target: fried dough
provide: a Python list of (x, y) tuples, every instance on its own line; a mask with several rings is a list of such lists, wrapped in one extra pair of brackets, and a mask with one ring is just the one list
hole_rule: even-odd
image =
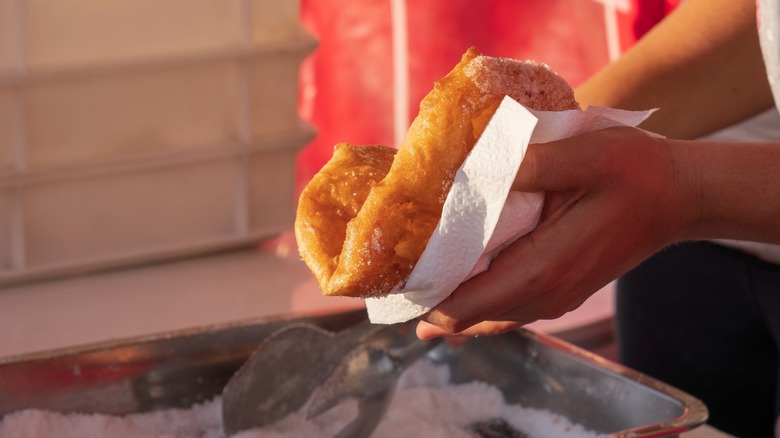
[(368, 146), (356, 146), (345, 143), (335, 145), (333, 156), (304, 188), (299, 201), (294, 228), (299, 251), (303, 259), (317, 279), (322, 290), (328, 290), (328, 282), (337, 266), (344, 241), (347, 225), (358, 213), (373, 185), (383, 179), (389, 170), (397, 149), (380, 145)]
[[(350, 169), (360, 168), (364, 171), (338, 170), (344, 160), (343, 148), (337, 146), (334, 157), (307, 186), (300, 197), (295, 229), (302, 258), (318, 279), (323, 294), (366, 298), (385, 295), (403, 287), (426, 246), (440, 218), (443, 205), (457, 170), (470, 152), (501, 100), (507, 95), (525, 106), (536, 110), (557, 111), (579, 108), (571, 87), (548, 67), (540, 63), (482, 56), (472, 47), (450, 73), (435, 83), (433, 90), (422, 100), (419, 112), (394, 157), (384, 151), (380, 160), (374, 154), (351, 152)], [(355, 181), (354, 191), (343, 187)], [(357, 164), (362, 159), (368, 160), (367, 164)]]

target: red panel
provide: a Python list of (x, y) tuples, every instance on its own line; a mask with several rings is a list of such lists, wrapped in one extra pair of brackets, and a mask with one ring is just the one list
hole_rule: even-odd
[[(618, 34), (621, 48), (625, 50), (674, 8), (678, 0), (442, 0), (406, 1), (409, 74), (409, 115), (414, 118), (420, 100), (431, 88), (435, 80), (447, 73), (469, 46), (475, 46), (484, 54), (545, 62), (575, 86), (609, 61), (603, 2), (613, 1), (618, 11)], [(330, 157), (334, 143), (345, 141), (356, 144), (393, 144), (393, 78), (391, 0), (301, 0), (301, 18), (304, 24), (319, 40), (319, 47), (301, 68), (301, 115), (318, 129), (318, 136), (299, 156), (298, 188), (302, 187)]]

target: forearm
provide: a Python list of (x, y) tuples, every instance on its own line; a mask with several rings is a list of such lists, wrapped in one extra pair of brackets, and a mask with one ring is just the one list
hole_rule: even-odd
[(760, 143), (728, 143), (669, 140), (675, 164), (679, 171), (680, 186), (689, 193), (689, 204), (680, 208), (693, 208), (692, 221), (683, 231), (683, 238), (694, 239), (713, 238), (736, 239), (780, 243), (780, 144)]
[(755, 0), (687, 0), (676, 11), (644, 37), (638, 44), (613, 63), (584, 83), (576, 91), (577, 99), (583, 106), (598, 105), (637, 110), (655, 108), (660, 109), (641, 127), (672, 138), (695, 138), (748, 118), (770, 107), (773, 103), (760, 50), (757, 34)]

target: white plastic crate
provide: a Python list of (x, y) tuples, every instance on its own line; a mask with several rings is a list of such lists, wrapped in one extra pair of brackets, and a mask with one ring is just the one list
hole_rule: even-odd
[(290, 66), (298, 65), (303, 59), (302, 53), (290, 52), (273, 54), (275, 62), (271, 63), (265, 62), (265, 58), (259, 58), (253, 61), (251, 77), (251, 96), (254, 109), (251, 116), (252, 137), (257, 138), (298, 130), (297, 100), (298, 92), (298, 75), (290, 75)]
[(293, 198), (295, 189), (295, 175), (290, 173), (287, 169), (294, 168), (297, 154), (293, 153), (286, 149), (275, 149), (249, 157), (247, 170), (248, 180), (248, 187), (255, 189), (247, 195), (248, 207), (247, 216), (248, 228), (263, 233), (290, 227), (290, 222), (294, 217), (294, 203), (286, 201)]
[(251, 40), (255, 44), (281, 43), (292, 40), (296, 37), (298, 27), (299, 1), (277, 0), (251, 0), (248, 5), (251, 22)]
[(19, 32), (21, 13), (18, 0), (0, 0), (0, 77), (19, 68), (20, 50)]
[[(245, 0), (0, 0), (0, 127), (0, 285), (134, 263), (154, 261), (248, 244), (290, 228), (293, 222), (295, 159), (298, 151), (313, 137), (313, 129), (303, 124), (297, 113), (299, 64), (314, 47), (314, 40), (299, 27), (297, 1)], [(22, 20), (7, 20), (4, 11)]]
[(243, 43), (245, 1), (236, 0), (26, 0), (27, 42), (27, 60), (29, 68), (73, 66), (142, 60), (236, 47)]
[[(213, 62), (191, 66), (169, 66), (126, 73), (60, 79), (29, 84), (27, 95), (27, 115), (29, 128), (27, 138), (27, 168), (33, 170), (43, 167), (71, 165), (110, 160), (118, 160), (169, 152), (186, 152), (194, 148), (210, 147), (238, 141), (238, 126), (241, 88), (240, 84), (241, 66), (236, 62)], [(285, 65), (295, 70), (296, 65)]]
[(14, 262), (12, 258), (12, 226), (13, 200), (12, 191), (0, 189), (0, 272), (11, 272), (14, 268)]
[(4, 89), (0, 88), (0, 176), (9, 172), (13, 169), (16, 163), (16, 153), (20, 140), (21, 142), (22, 127), (20, 123), (21, 119), (18, 106), (18, 92), (12, 89)]
[(123, 257), (154, 248), (160, 249), (196, 242), (207, 237), (215, 239), (236, 236), (234, 213), (236, 209), (237, 161), (232, 159), (221, 159), (181, 166), (173, 166), (128, 173), (31, 185), (25, 188), (23, 199), (26, 261), (32, 266), (54, 266), (61, 262), (92, 262), (114, 257)]

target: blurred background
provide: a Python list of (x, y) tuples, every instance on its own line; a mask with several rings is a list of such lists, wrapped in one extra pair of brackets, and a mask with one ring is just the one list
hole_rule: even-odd
[[(339, 0), (0, 0), (0, 356), (282, 313), (319, 311), (363, 305), (358, 300), (322, 298), (312, 277), (298, 257), (291, 231), (297, 193), (330, 156), (334, 143), (397, 145), (433, 82), (450, 70), (470, 45), (485, 54), (546, 62), (574, 86), (624, 51), (676, 6), (677, 0)], [(577, 311), (559, 320), (538, 323), (537, 327), (597, 346), (610, 336), (612, 289), (607, 287)]]

